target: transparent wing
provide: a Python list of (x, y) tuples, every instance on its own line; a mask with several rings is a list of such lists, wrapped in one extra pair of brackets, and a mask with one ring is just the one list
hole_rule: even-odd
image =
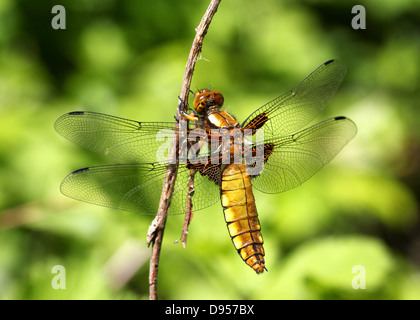
[[(133, 164), (111, 165), (91, 167), (78, 170), (68, 175), (63, 181), (60, 188), (62, 193), (71, 198), (93, 204), (143, 214), (156, 214), (158, 209), (161, 194), (167, 166), (156, 163), (144, 164)], [(194, 176), (194, 186), (195, 192), (192, 198), (193, 211), (197, 211), (207, 207), (219, 201), (219, 188), (217, 184), (198, 172)], [(169, 214), (185, 214), (186, 203), (190, 170), (185, 166), (180, 166), (176, 180), (170, 207)]]
[(263, 128), (265, 137), (269, 139), (290, 134), (297, 131), (310, 123), (329, 102), (346, 74), (346, 67), (341, 62), (334, 60), (330, 60), (323, 64), (314, 71), (297, 86), (293, 89), (281, 96), (271, 101), (254, 112), (246, 119), (242, 125), (243, 129), (258, 129)]
[(57, 132), (72, 142), (86, 149), (118, 159), (127, 163), (140, 162), (154, 162), (162, 160), (157, 158), (158, 148), (169, 149), (172, 136), (174, 132), (174, 123), (170, 122), (140, 122), (93, 112), (76, 111), (65, 114), (58, 118), (55, 123), (55, 128)]
[(266, 193), (276, 193), (283, 192), (298, 186), (308, 179), (337, 155), (341, 150), (357, 133), (357, 128), (353, 121), (345, 117), (336, 117), (324, 121), (291, 135), (284, 137), (266, 140), (265, 145), (270, 151), (264, 164), (263, 170), (260, 175), (257, 175), (252, 178), (252, 184), (259, 190)]

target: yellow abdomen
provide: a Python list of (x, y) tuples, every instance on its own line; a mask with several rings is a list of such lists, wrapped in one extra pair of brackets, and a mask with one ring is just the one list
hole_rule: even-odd
[(225, 167), (222, 174), (221, 188), (221, 200), (228, 229), (231, 238), (234, 245), (242, 259), (252, 268), (258, 273), (263, 272), (265, 268), (263, 243), (263, 239), (260, 231), (261, 229), (255, 204), (250, 178), (244, 164), (230, 164)]

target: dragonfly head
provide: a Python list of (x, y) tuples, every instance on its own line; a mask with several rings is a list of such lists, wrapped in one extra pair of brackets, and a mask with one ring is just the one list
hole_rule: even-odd
[(224, 102), (224, 98), (223, 96), (220, 92), (212, 90), (204, 89), (196, 92), (194, 96), (193, 106), (195, 110), (198, 114), (204, 114), (210, 107), (214, 107), (221, 108)]

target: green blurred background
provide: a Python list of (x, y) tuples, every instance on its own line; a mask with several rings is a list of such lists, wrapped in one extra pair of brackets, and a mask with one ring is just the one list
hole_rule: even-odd
[[(170, 216), (165, 233), (158, 282), (160, 299), (420, 299), (420, 227), (419, 223), (420, 173), (419, 87), (420, 75), (420, 0), (363, 1), (366, 11), (366, 30), (354, 30), (351, 26), (353, 1), (281, 1), (223, 0), (205, 38), (202, 56), (196, 66), (191, 89), (210, 87), (223, 92), (228, 109), (241, 121), (259, 106), (290, 89), (323, 62), (336, 57), (347, 65), (348, 73), (332, 102), (317, 120), (345, 114), (358, 125), (358, 134), (330, 164), (299, 188), (277, 195), (255, 194), (264, 236), (268, 272), (257, 276), (238, 256), (228, 235), (220, 204), (196, 213), (191, 225), (186, 249), (172, 242), (181, 236), (183, 216)], [(197, 26), (210, 1), (67, 0), (60, 1), (0, 0), (0, 299), (148, 299), (149, 250), (146, 246), (146, 233), (152, 218), (82, 203), (67, 198), (59, 192), (59, 184), (65, 175), (78, 168), (115, 162), (77, 147), (59, 136), (53, 129), (54, 120), (64, 113), (77, 110), (89, 110), (142, 121), (171, 121), (175, 112), (186, 61)], [(53, 30), (51, 8), (58, 3), (66, 8), (66, 30)], [(52, 289), (54, 265), (63, 265), (66, 271), (66, 289)], [(364, 266), (367, 289), (352, 289), (353, 266)]]

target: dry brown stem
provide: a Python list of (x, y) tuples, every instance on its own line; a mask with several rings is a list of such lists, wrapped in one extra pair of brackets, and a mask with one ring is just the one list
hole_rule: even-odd
[[(152, 251), (150, 263), (149, 278), (149, 300), (157, 300), (157, 277), (162, 240), (168, 212), (177, 174), (178, 163), (175, 164), (169, 164), (166, 174), (157, 215), (149, 228), (147, 240), (148, 244), (152, 244)], [(196, 35), (193, 42), (185, 69), (183, 81), (181, 89), (178, 109), (176, 118), (180, 120), (182, 118), (179, 113), (180, 109), (187, 112), (187, 104), (191, 81), (195, 65), (202, 48), (203, 41), (213, 17), (216, 12), (221, 0), (212, 0), (203, 17), (199, 25), (196, 29)], [(189, 223), (192, 211), (192, 204), (190, 195), (186, 209), (189, 216), (184, 224), (182, 241), (185, 246), (187, 232), (184, 225), (188, 222), (187, 227)], [(180, 138), (178, 134), (174, 134), (172, 145), (169, 155), (170, 159), (177, 158), (177, 148)], [(179, 123), (176, 124), (175, 132), (178, 132)]]

